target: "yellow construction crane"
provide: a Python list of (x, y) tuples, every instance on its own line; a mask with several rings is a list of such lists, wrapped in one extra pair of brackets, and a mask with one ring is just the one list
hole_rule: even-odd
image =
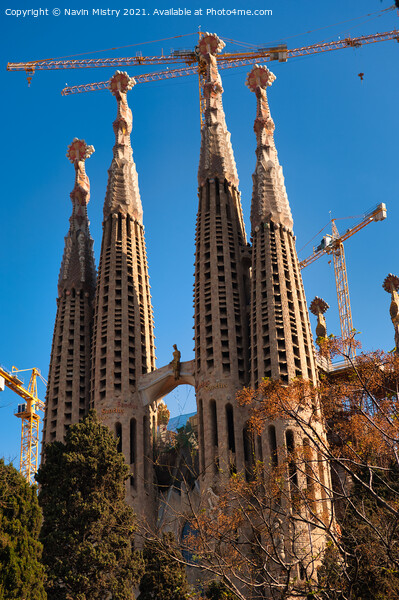
[[(141, 56), (115, 58), (75, 59), (77, 58), (33, 60), (25, 62), (8, 62), (7, 71), (26, 71), (29, 86), (33, 75), (39, 70), (80, 69), (114, 67), (135, 67), (176, 64), (184, 64), (181, 67), (141, 74), (133, 74), (137, 84), (195, 74), (199, 75), (200, 105), (201, 126), (204, 122), (204, 109), (203, 86), (205, 79), (206, 68), (198, 52), (191, 50), (174, 50), (170, 55), (152, 56)], [(272, 61), (285, 62), (289, 59), (348, 48), (357, 49), (364, 45), (391, 40), (399, 41), (399, 31), (395, 30), (355, 37), (348, 37), (328, 42), (322, 42), (302, 47), (289, 49), (285, 44), (269, 47), (263, 47), (248, 49), (243, 52), (217, 54), (218, 69), (224, 69), (233, 68)], [(109, 80), (63, 88), (61, 94), (66, 95), (105, 89), (109, 88)], [(199, 31), (199, 44), (203, 36), (215, 36)]]
[(343, 242), (369, 224), (374, 221), (381, 221), (385, 219), (387, 214), (386, 205), (381, 203), (368, 211), (354, 227), (348, 229), (344, 234), (340, 235), (335, 222), (337, 219), (331, 219), (332, 233), (323, 237), (320, 244), (309, 257), (303, 260), (299, 264), (300, 268), (303, 269), (314, 262), (326, 253), (332, 255), (333, 259), (339, 314), (342, 340), (345, 354), (354, 358), (356, 354), (355, 348), (351, 342), (353, 338), (353, 326), (348, 283)]
[[(21, 437), (21, 447), (20, 472), (29, 483), (34, 483), (34, 476), (37, 471), (38, 465), (39, 433), (40, 415), (35, 411), (40, 410), (44, 411), (45, 405), (38, 397), (37, 390), (37, 376), (47, 385), (46, 381), (41, 375), (40, 371), (36, 368), (20, 370), (13, 366), (11, 373), (0, 367), (0, 385), (2, 378), (6, 386), (20, 396), (25, 402), (18, 405), (18, 409), (15, 415), (22, 420)], [(23, 385), (23, 383), (15, 374), (24, 371), (32, 371), (27, 390)]]

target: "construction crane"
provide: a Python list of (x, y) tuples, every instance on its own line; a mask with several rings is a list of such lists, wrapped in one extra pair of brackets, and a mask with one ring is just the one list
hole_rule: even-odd
[(352, 342), (353, 336), (353, 326), (348, 283), (344, 249), (343, 242), (365, 227), (372, 222), (381, 221), (385, 219), (387, 214), (386, 205), (382, 203), (368, 211), (354, 227), (348, 229), (344, 234), (340, 235), (336, 225), (336, 219), (331, 219), (332, 233), (323, 237), (320, 244), (309, 257), (303, 260), (298, 264), (302, 270), (317, 260), (325, 254), (332, 255), (334, 268), (342, 340), (344, 348), (344, 354), (353, 358), (355, 357), (356, 351)]
[[(184, 63), (185, 67), (144, 74), (134, 76), (136, 83), (144, 83), (194, 74), (198, 74), (200, 87), (200, 108), (201, 126), (204, 121), (204, 106), (202, 92), (205, 75), (205, 68), (197, 52), (186, 50), (177, 50), (166, 56), (141, 56), (117, 58), (55, 60), (51, 59), (23, 62), (8, 62), (7, 71), (26, 71), (29, 85), (36, 70), (72, 69), (83, 68), (128, 67), (149, 66), (169, 64)], [(347, 48), (358, 48), (363, 45), (391, 40), (399, 40), (399, 31), (395, 29), (388, 32), (377, 33), (353, 38), (349, 37), (329, 42), (324, 42), (298, 48), (290, 49), (284, 44), (272, 47), (265, 47), (245, 52), (235, 53), (225, 53), (217, 56), (218, 65), (219, 69), (232, 68), (271, 61), (287, 62), (288, 58), (294, 58)], [(109, 81), (93, 83), (64, 88), (61, 94), (66, 95), (99, 90), (108, 88)], [(199, 31), (200, 41), (204, 33)]]
[[(36, 410), (44, 411), (45, 405), (38, 397), (37, 388), (37, 376), (47, 385), (46, 381), (41, 375), (40, 371), (36, 368), (20, 370), (13, 366), (11, 373), (0, 367), (0, 391), (1, 389), (1, 379), (4, 380), (4, 384), (22, 398), (25, 402), (18, 405), (16, 416), (21, 419), (21, 444), (20, 471), (28, 483), (34, 483), (34, 476), (37, 471), (38, 465), (39, 431), (40, 417)], [(23, 382), (13, 373), (19, 373), (23, 371), (32, 371), (27, 389), (24, 387)]]

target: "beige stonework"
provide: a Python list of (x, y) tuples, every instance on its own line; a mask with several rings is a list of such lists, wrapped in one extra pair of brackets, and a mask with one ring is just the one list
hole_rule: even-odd
[[(265, 67), (254, 66), (246, 82), (257, 98), (255, 129), (257, 142), (251, 213), (251, 245), (247, 243), (234, 156), (222, 104), (223, 89), (215, 57), (224, 45), (215, 34), (205, 34), (200, 40), (199, 55), (206, 64), (205, 101), (205, 122), (202, 129), (198, 179), (199, 199), (196, 229), (194, 304), (195, 360), (183, 362), (175, 345), (172, 362), (156, 370), (151, 298), (138, 178), (131, 147), (132, 115), (125, 96), (135, 83), (126, 73), (116, 72), (109, 86), (117, 101), (117, 116), (114, 123), (115, 141), (104, 206), (103, 235), (93, 314), (95, 270), (87, 218), (88, 180), (84, 172), (84, 147), (72, 146), (77, 179), (71, 196), (74, 208), (60, 275), (58, 307), (52, 350), (43, 441), (62, 440), (67, 426), (85, 416), (89, 406), (89, 373), (91, 368), (90, 403), (97, 411), (101, 420), (113, 430), (132, 472), (127, 487), (127, 499), (134, 507), (141, 523), (145, 518), (151, 526), (164, 522), (180, 536), (184, 521), (171, 525), (171, 515), (184, 512), (187, 500), (185, 490), (157, 493), (152, 447), (158, 431), (157, 408), (163, 398), (179, 384), (195, 385), (198, 415), (193, 422), (198, 431), (199, 477), (195, 490), (213, 494), (219, 483), (235, 472), (250, 473), (254, 460), (263, 460), (265, 465), (286, 464), (287, 455), (302, 447), (316, 465), (323, 485), (314, 486), (314, 497), (325, 520), (332, 516), (327, 491), (331, 488), (329, 470), (319, 457), (318, 449), (309, 444), (307, 431), (282, 418), (268, 424), (262, 437), (248, 430), (248, 410), (238, 405), (236, 394), (246, 385), (257, 387), (262, 378), (269, 377), (288, 383), (298, 376), (317, 383), (317, 369), (304, 290), (296, 252), (291, 211), (273, 137), (274, 129), (265, 90), (275, 78)], [(284, 481), (287, 503), (291, 502), (293, 479), (301, 490), (310, 485), (305, 465), (289, 463)], [(325, 539), (308, 528), (299, 535), (296, 548), (322, 550)], [(326, 440), (318, 405), (303, 408), (303, 418), (315, 418), (319, 439)], [(289, 556), (287, 523), (276, 524), (282, 553)]]
[(89, 404), (90, 372), (90, 344), (93, 313), (92, 306), (95, 290), (96, 272), (93, 251), (93, 241), (90, 235), (87, 207), (90, 197), (90, 187), (89, 180), (85, 172), (85, 160), (94, 152), (94, 148), (75, 138), (68, 148), (67, 156), (75, 168), (75, 185), (70, 195), (72, 202), (72, 213), (69, 230), (65, 240), (65, 248), (58, 283), (57, 311), (51, 353), (43, 431), (43, 444), (57, 440), (63, 441), (68, 426), (81, 420), (88, 410)]
[(207, 65), (206, 82), (204, 88), (205, 106), (205, 123), (203, 127), (198, 178), (199, 188), (199, 204), (197, 217), (194, 301), (195, 313), (195, 375), (199, 433), (200, 471), (203, 482), (218, 478), (221, 472), (235, 471), (244, 469), (244, 446), (243, 433), (247, 413), (237, 405), (236, 394), (248, 380), (248, 365), (247, 307), (249, 283), (249, 263), (245, 261), (247, 246), (235, 161), (226, 125), (221, 96), (223, 91), (216, 61), (216, 54), (223, 46), (215, 34), (205, 34), (198, 49)]
[[(251, 213), (252, 245), (251, 300), (250, 333), (251, 337), (251, 385), (256, 388), (264, 376), (288, 383), (298, 376), (316, 385), (318, 377), (314, 350), (305, 295), (295, 245), (291, 212), (273, 137), (274, 127), (267, 100), (266, 89), (276, 78), (267, 68), (255, 65), (247, 79), (248, 88), (257, 95), (257, 109), (254, 127), (257, 142)], [(278, 419), (269, 423), (262, 438), (261, 447), (262, 458), (266, 465), (278, 466), (287, 463), (287, 455), (294, 455), (299, 450), (308, 455), (301, 459), (288, 461), (286, 488), (286, 515), (290, 510), (289, 501), (293, 502), (296, 489), (311, 491), (314, 504), (326, 524), (331, 517), (331, 507), (326, 490), (332, 489), (328, 466), (321, 460), (316, 447), (309, 441), (315, 437), (307, 428), (306, 423), (311, 422), (323, 444), (327, 442), (319, 406), (315, 402), (301, 409), (300, 415), (304, 423), (302, 427), (286, 419)], [(323, 550), (326, 540), (317, 528), (305, 527), (298, 533), (294, 552), (298, 555), (305, 554), (313, 547), (315, 557)], [(281, 526), (287, 540), (292, 538), (285, 522)], [(312, 465), (318, 465), (316, 476), (318, 481), (313, 484), (315, 477), (310, 471)], [(285, 553), (288, 559), (291, 551), (286, 543)]]
[(133, 159), (130, 138), (132, 127), (132, 114), (127, 104), (126, 94), (135, 82), (125, 73), (117, 72), (111, 80), (110, 88), (117, 101), (117, 116), (114, 122), (115, 143), (104, 205), (103, 235), (96, 293), (92, 348), (91, 404), (97, 411), (100, 418), (116, 435), (132, 474), (127, 489), (127, 498), (139, 514), (143, 512), (148, 519), (152, 519), (154, 511), (154, 495), (151, 447), (151, 426), (154, 415), (150, 406), (143, 406), (138, 389), (142, 377), (155, 369), (155, 352), (152, 310), (141, 204), (136, 167)]

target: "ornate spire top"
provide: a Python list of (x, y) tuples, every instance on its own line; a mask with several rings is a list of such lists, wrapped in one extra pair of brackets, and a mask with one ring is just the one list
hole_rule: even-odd
[(392, 293), (394, 291), (398, 291), (399, 287), (399, 277), (395, 276), (391, 272), (385, 279), (382, 285), (383, 289), (388, 293)]
[(110, 80), (109, 84), (109, 88), (111, 92), (117, 99), (120, 94), (125, 94), (133, 88), (136, 83), (135, 79), (129, 76), (126, 72), (122, 72), (118, 70)]
[(327, 337), (327, 332), (326, 321), (324, 315), (325, 312), (329, 309), (329, 305), (321, 298), (316, 296), (311, 303), (309, 307), (311, 312), (317, 316), (317, 320), (316, 333), (318, 339)]
[(246, 84), (250, 90), (256, 94), (257, 100), (257, 110), (254, 128), (257, 140), (257, 146), (256, 153), (257, 159), (255, 171), (253, 175), (253, 191), (251, 213), (252, 229), (256, 231), (259, 226), (266, 221), (271, 220), (292, 230), (293, 222), (284, 182), (284, 178), (278, 158), (273, 136), (275, 126), (270, 114), (266, 92), (266, 88), (271, 85), (277, 77), (264, 66), (255, 65), (247, 77)]
[(203, 90), (205, 101), (205, 122), (201, 133), (202, 137), (198, 177), (200, 187), (205, 184), (206, 179), (215, 178), (225, 179), (234, 186), (238, 188), (238, 178), (235, 161), (230, 139), (230, 134), (227, 129), (222, 102), (223, 87), (218, 70), (216, 56), (225, 46), (224, 42), (215, 34), (205, 33), (199, 42), (197, 49), (200, 59), (206, 63), (206, 79)]
[(87, 207), (90, 197), (90, 183), (85, 171), (85, 160), (94, 153), (94, 146), (88, 146), (84, 140), (74, 138), (73, 142), (69, 145), (66, 155), (68, 159), (75, 167), (75, 184), (70, 196), (73, 206), (69, 230), (65, 240), (65, 246), (58, 284), (60, 296), (64, 287), (78, 287), (86, 286), (89, 292), (94, 292), (96, 273), (93, 252), (93, 241), (90, 234)]
[(78, 138), (74, 138), (72, 143), (68, 147), (66, 155), (69, 160), (72, 164), (82, 162), (84, 167), (84, 161), (92, 155), (96, 151), (92, 145), (88, 146), (84, 140), (79, 140)]
[(106, 219), (113, 213), (120, 213), (124, 215), (129, 215), (142, 223), (142, 208), (138, 184), (138, 178), (135, 164), (133, 159), (130, 138), (132, 127), (132, 113), (128, 105), (126, 96), (128, 91), (135, 85), (136, 81), (125, 72), (116, 71), (109, 84), (109, 89), (116, 99), (118, 105), (117, 116), (113, 124), (115, 135), (115, 143), (113, 151), (113, 159), (109, 171), (109, 176), (104, 208), (104, 218)]
[(385, 278), (382, 287), (386, 292), (391, 294), (390, 314), (392, 322), (394, 327), (395, 333), (395, 352), (399, 354), (399, 296), (398, 292), (399, 288), (399, 278), (391, 273)]
[(70, 195), (73, 205), (73, 212), (70, 220), (71, 228), (76, 231), (80, 229), (88, 230), (87, 210), (86, 209), (90, 199), (90, 183), (85, 171), (85, 160), (91, 156), (95, 151), (93, 146), (88, 146), (84, 140), (74, 138), (73, 142), (69, 145), (66, 155), (69, 160), (75, 167), (75, 185)]

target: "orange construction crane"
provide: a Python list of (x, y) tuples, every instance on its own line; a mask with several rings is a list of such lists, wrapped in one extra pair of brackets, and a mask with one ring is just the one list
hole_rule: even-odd
[[(3, 379), (6, 386), (20, 396), (25, 402), (18, 405), (18, 412), (14, 415), (21, 419), (22, 423), (21, 434), (21, 445), (20, 472), (29, 483), (34, 483), (34, 476), (37, 471), (38, 465), (39, 431), (40, 417), (36, 411), (40, 410), (44, 411), (45, 405), (38, 397), (37, 390), (37, 376), (47, 385), (47, 383), (41, 375), (40, 371), (36, 368), (20, 370), (13, 366), (11, 373), (0, 367), (0, 380)], [(14, 374), (23, 371), (32, 371), (27, 390), (23, 385), (23, 382)]]
[[(202, 90), (205, 74), (203, 64), (197, 52), (186, 50), (175, 50), (170, 55), (152, 56), (141, 56), (117, 58), (89, 59), (75, 59), (59, 60), (49, 59), (16, 63), (10, 62), (6, 65), (8, 71), (25, 71), (30, 85), (33, 74), (39, 70), (117, 67), (133, 67), (183, 63), (185, 67), (138, 75), (133, 75), (137, 83), (142, 83), (194, 74), (198, 74), (200, 82), (200, 107), (201, 125), (204, 119), (203, 112)], [(353, 38), (349, 37), (329, 42), (319, 43), (289, 50), (285, 44), (272, 47), (264, 47), (249, 51), (237, 53), (226, 53), (217, 56), (218, 65), (219, 69), (232, 68), (271, 61), (287, 62), (288, 58), (294, 58), (347, 48), (358, 48), (362, 45), (391, 40), (399, 40), (399, 31), (395, 29), (388, 32), (377, 33)], [(93, 83), (64, 88), (61, 94), (66, 95), (90, 91), (94, 91), (108, 88), (109, 81)], [(200, 38), (205, 34), (200, 31)]]
[(357, 224), (353, 227), (348, 229), (344, 234), (340, 235), (335, 223), (336, 219), (331, 219), (332, 230), (332, 234), (323, 237), (320, 244), (309, 257), (303, 260), (299, 264), (300, 268), (303, 269), (314, 262), (326, 253), (332, 255), (333, 259), (339, 314), (342, 340), (344, 347), (344, 353), (354, 359), (356, 352), (352, 343), (353, 335), (353, 326), (348, 283), (343, 242), (365, 227), (373, 221), (381, 221), (385, 219), (387, 214), (386, 206), (383, 202), (367, 212)]

